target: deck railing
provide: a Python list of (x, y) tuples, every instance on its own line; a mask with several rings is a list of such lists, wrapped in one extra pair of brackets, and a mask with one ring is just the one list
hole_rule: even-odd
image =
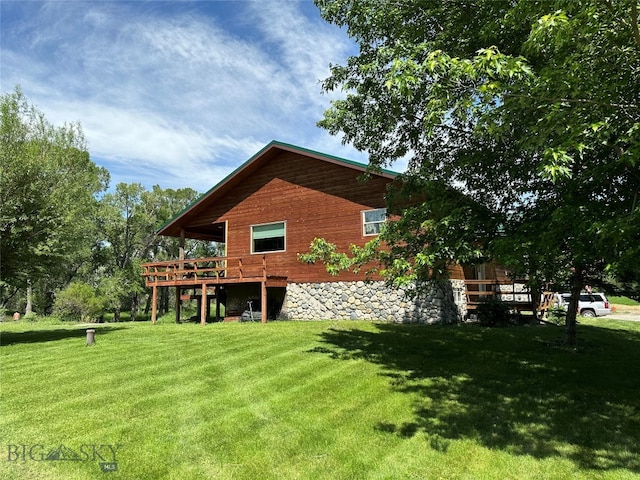
[[(465, 280), (465, 284), (467, 307), (470, 310), (474, 310), (480, 304), (490, 298), (495, 298), (509, 305), (514, 309), (520, 311), (533, 310), (533, 304), (532, 295), (528, 288), (525, 287), (525, 280), (518, 280), (507, 282), (501, 282), (496, 279), (489, 279), (485, 280)], [(543, 292), (536, 308), (543, 311), (549, 308), (553, 300), (553, 295), (549, 292)]]
[(147, 286), (177, 285), (195, 283), (223, 283), (231, 281), (241, 282), (254, 280), (259, 281), (267, 279), (267, 265), (265, 256), (251, 256), (247, 257), (215, 257), (154, 262), (142, 264), (143, 272)]

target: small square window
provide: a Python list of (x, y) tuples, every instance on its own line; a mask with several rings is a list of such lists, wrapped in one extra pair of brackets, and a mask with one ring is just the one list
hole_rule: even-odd
[(386, 220), (386, 209), (374, 209), (376, 210), (363, 211), (363, 235), (368, 236), (374, 235), (378, 235), (381, 231), (382, 227)]
[(285, 223), (282, 222), (251, 226), (252, 248), (252, 253), (260, 253), (285, 251)]

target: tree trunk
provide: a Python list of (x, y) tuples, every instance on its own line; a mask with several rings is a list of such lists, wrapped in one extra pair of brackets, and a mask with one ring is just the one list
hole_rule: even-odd
[(542, 293), (540, 288), (538, 286), (534, 286), (530, 288), (532, 304), (533, 311), (533, 315), (536, 322), (540, 320), (539, 311), (540, 301)]
[(136, 320), (137, 306), (137, 302), (138, 300), (137, 295), (134, 295), (131, 300), (130, 319), (132, 322)]
[(12, 292), (6, 296), (2, 302), (1, 306), (4, 308), (9, 302), (19, 291), (19, 289), (18, 288), (14, 288), (13, 292)]
[(53, 312), (54, 308), (55, 298), (54, 291), (51, 290), (50, 287), (47, 287), (45, 293), (45, 303), (43, 307), (43, 311), (44, 315), (51, 315)]
[(566, 345), (575, 345), (577, 342), (577, 336), (576, 331), (579, 296), (583, 286), (581, 280), (574, 280), (571, 289), (571, 299), (567, 311), (565, 327), (565, 335), (563, 343)]
[(33, 290), (32, 285), (30, 280), (27, 280), (26, 299), (25, 315), (31, 314), (33, 313), (32, 298), (33, 294)]
[(149, 313), (151, 308), (152, 299), (152, 295), (147, 295), (146, 301), (145, 303), (144, 314), (146, 317)]

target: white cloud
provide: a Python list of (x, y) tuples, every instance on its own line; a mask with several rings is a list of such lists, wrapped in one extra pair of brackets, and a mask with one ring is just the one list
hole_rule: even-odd
[(259, 2), (60, 2), (13, 4), (9, 10), (3, 5), (2, 83), (4, 92), (20, 83), (28, 99), (37, 105), (53, 123), (79, 121), (84, 129), (93, 158), (111, 170), (115, 181), (140, 181), (148, 186), (156, 183), (164, 187), (189, 186), (203, 192), (274, 139), (366, 162), (365, 158), (315, 126), (330, 99), (320, 94), (320, 80), (327, 76), (329, 63), (341, 63), (351, 47), (345, 35), (319, 18), (302, 14), (301, 2)]

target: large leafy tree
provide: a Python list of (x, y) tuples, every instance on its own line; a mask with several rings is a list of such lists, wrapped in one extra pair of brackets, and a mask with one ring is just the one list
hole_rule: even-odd
[(52, 288), (59, 282), (67, 281), (90, 257), (95, 241), (95, 219), (97, 204), (96, 194), (104, 190), (108, 181), (108, 173), (91, 162), (81, 127), (77, 124), (53, 125), (46, 120), (45, 116), (27, 101), (20, 89), (16, 88), (15, 92), (2, 95), (0, 102), (0, 284), (2, 288), (0, 300), (3, 304), (15, 291), (27, 289), (30, 285), (47, 285)]
[[(570, 289), (574, 295), (567, 317), (566, 343), (574, 343), (578, 292), (586, 285), (597, 285), (606, 276), (623, 277), (628, 284), (636, 280), (640, 254), (640, 38), (637, 0), (527, 1), (500, 0), (446, 1), (315, 0), (325, 20), (345, 27), (359, 47), (359, 54), (348, 59), (345, 65), (332, 66), (331, 75), (323, 84), (326, 91), (342, 89), (346, 96), (334, 102), (319, 125), (369, 154), (371, 168), (379, 168), (408, 157), (408, 167), (396, 205), (411, 220), (387, 229), (381, 239), (399, 247), (382, 257), (392, 276), (405, 279), (422, 278), (438, 273), (442, 263), (491, 257), (529, 275), (536, 285), (553, 282)], [(441, 196), (437, 210), (427, 205), (439, 195), (436, 183), (458, 191), (481, 208), (474, 207), (455, 195)]]
[[(105, 193), (100, 202), (101, 212), (98, 224), (103, 239), (101, 253), (102, 267), (99, 271), (99, 285), (109, 299), (109, 307), (114, 313), (115, 320), (119, 321), (121, 309), (129, 307), (133, 320), (140, 305), (144, 287), (140, 264), (145, 261), (164, 260), (178, 258), (180, 245), (179, 240), (157, 236), (156, 231), (157, 227), (165, 223), (184, 208), (197, 199), (198, 193), (191, 188), (176, 189), (163, 189), (155, 185), (150, 192), (140, 184), (119, 183), (113, 192)], [(188, 256), (214, 256), (217, 252), (214, 246), (198, 242), (190, 241), (184, 246)], [(167, 291), (162, 290), (161, 304), (167, 306), (168, 302)]]
[(135, 319), (137, 308), (137, 298), (143, 290), (140, 275), (139, 263), (145, 252), (149, 248), (153, 234), (153, 225), (154, 219), (141, 207), (143, 194), (145, 190), (141, 184), (133, 184), (119, 183), (113, 192), (109, 192), (102, 197), (101, 202), (100, 229), (104, 239), (102, 256), (103, 260), (103, 267), (100, 276), (100, 286), (110, 299), (110, 307), (114, 310), (115, 321), (119, 321), (122, 307), (129, 306), (131, 311), (131, 320)]

